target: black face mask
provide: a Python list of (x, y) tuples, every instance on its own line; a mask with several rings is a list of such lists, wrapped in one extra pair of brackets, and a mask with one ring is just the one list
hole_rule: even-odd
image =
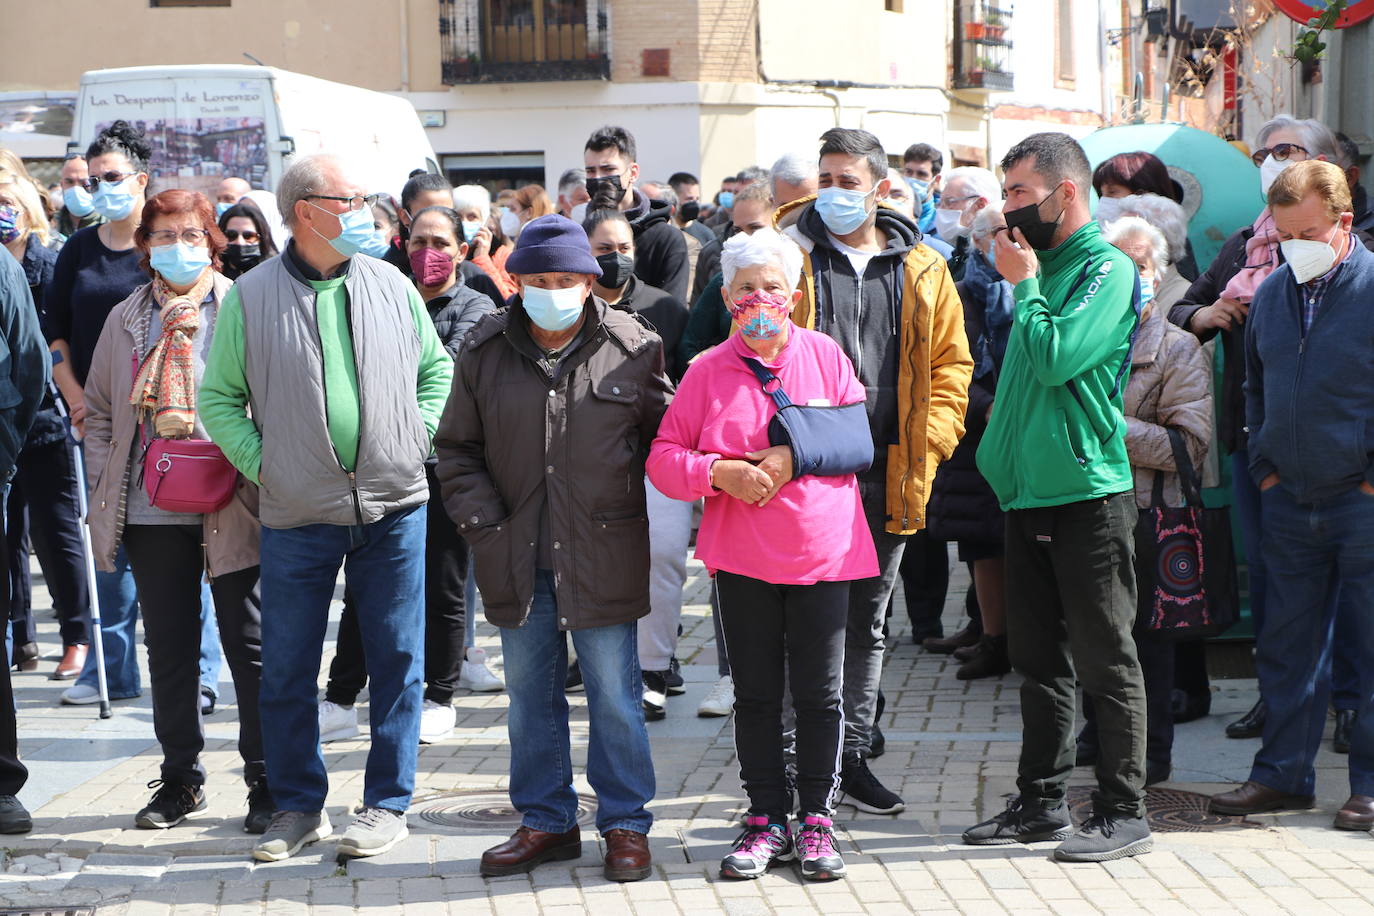
[(1008, 229), (1019, 229), (1032, 248), (1039, 251), (1050, 250), (1053, 246), (1053, 238), (1062, 220), (1064, 212), (1063, 206), (1054, 221), (1047, 221), (1042, 218), (1039, 208), (1058, 191), (1057, 187), (1038, 203), (1025, 206), (1003, 214)]
[(691, 222), (697, 220), (700, 214), (700, 202), (696, 200), (691, 200), (680, 205), (679, 212), (680, 217), (683, 222)]
[(617, 208), (624, 195), (624, 188), (621, 183), (621, 176), (617, 174), (606, 177), (594, 178), (586, 178), (586, 189), (590, 197), (588, 204), (588, 210), (593, 211), (601, 209), (613, 209)]
[(262, 258), (260, 244), (228, 244), (224, 250), (221, 258), (225, 264), (242, 272), (256, 265)]
[(598, 264), (601, 268), (603, 274), (598, 281), (603, 287), (610, 289), (619, 289), (625, 285), (634, 272), (635, 261), (633, 257), (619, 252), (609, 252), (596, 258)]

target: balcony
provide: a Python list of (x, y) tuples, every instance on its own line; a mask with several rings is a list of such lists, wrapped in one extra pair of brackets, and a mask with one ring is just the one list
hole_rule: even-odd
[(519, 82), (608, 79), (610, 74), (607, 0), (440, 0), (440, 38), (442, 45), (442, 81), (447, 85), (493, 82)]
[(966, 90), (1003, 91), (1014, 89), (1014, 81), (1010, 66), (1012, 43), (1009, 36), (1012, 17), (1011, 0), (996, 0), (997, 6), (987, 0), (958, 0), (955, 9), (954, 63), (953, 88)]

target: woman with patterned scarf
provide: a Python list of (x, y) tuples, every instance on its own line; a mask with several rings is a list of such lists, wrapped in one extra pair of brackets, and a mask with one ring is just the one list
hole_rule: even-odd
[(151, 680), (155, 731), (164, 754), (160, 778), (148, 784), (155, 794), (134, 820), (141, 828), (168, 828), (206, 809), (205, 772), (198, 759), (204, 743), (199, 704), (199, 669), (201, 577), (210, 582), (221, 639), (235, 686), (240, 727), (239, 748), (249, 789), (245, 831), (262, 833), (275, 808), (266, 783), (258, 708), (261, 661), (257, 487), (238, 477), (232, 498), (219, 510), (202, 514), (168, 510), (149, 497), (144, 458), (154, 440), (209, 439), (197, 416), (196, 395), (213, 335), (218, 306), (232, 284), (218, 271), (226, 240), (215, 224), (211, 202), (197, 192), (170, 189), (148, 199), (134, 240), (151, 279), (111, 311), (97, 345), (85, 391), (87, 468), (91, 486), (90, 526), (98, 567), (110, 570), (121, 543), (129, 557), (142, 609)]

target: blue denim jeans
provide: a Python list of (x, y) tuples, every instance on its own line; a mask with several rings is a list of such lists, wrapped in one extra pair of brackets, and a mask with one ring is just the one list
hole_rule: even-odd
[(209, 690), (212, 695), (217, 698), (219, 693), (218, 687), (223, 660), (219, 630), (209, 583), (203, 581), (201, 592), (201, 646), (199, 666), (201, 688)]
[[(108, 691), (110, 699), (123, 699), (141, 696), (141, 678), (137, 662), (135, 634), (138, 614), (136, 587), (124, 548), (120, 545), (115, 558), (115, 572), (96, 572), (97, 597), (101, 624), (100, 631)], [(76, 683), (97, 688), (97, 664), (95, 652), (90, 652)]]
[(370, 683), (370, 748), (365, 773), (363, 804), (404, 812), (413, 793), (423, 686), (424, 597), (423, 585), (426, 506), (395, 512), (363, 528), (320, 524), (288, 529), (262, 528), (261, 558), (262, 626), (262, 678), (260, 706), (267, 775), (279, 810), (317, 812), (324, 808), (329, 780), (318, 741), (317, 682), (329, 608), (341, 564), (356, 608)]
[[(567, 701), (564, 688), (568, 665), (567, 639), (557, 624), (558, 612), (552, 572), (538, 570), (530, 615), (521, 627), (500, 629), (509, 701), (508, 726), (511, 754), (510, 798), (514, 807), (521, 812), (524, 825), (539, 831), (562, 833), (576, 826), (577, 797), (573, 788)], [(635, 623), (571, 631), (587, 693), (591, 733), (585, 772), (598, 798), (597, 828), (602, 834), (615, 828), (648, 834), (653, 818), (645, 807), (655, 794), (656, 783), (642, 707), (642, 677), (638, 659)]]
[[(1261, 748), (1255, 758), (1250, 779), (1288, 794), (1313, 794), (1315, 782), (1313, 762), (1326, 724), (1337, 588), (1353, 608), (1374, 608), (1374, 498), (1356, 489), (1317, 505), (1301, 504), (1280, 484), (1262, 494), (1268, 596), (1264, 626), (1257, 644), (1256, 663), (1260, 689), (1269, 707)], [(1349, 759), (1351, 794), (1374, 795), (1374, 618), (1367, 613), (1359, 615), (1354, 651), (1361, 676), (1360, 703)]]

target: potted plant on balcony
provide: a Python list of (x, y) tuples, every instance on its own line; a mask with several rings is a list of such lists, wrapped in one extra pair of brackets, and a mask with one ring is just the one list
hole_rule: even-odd
[(964, 25), (965, 38), (972, 40), (978, 40), (986, 37), (986, 24), (982, 22), (966, 22)]
[(1001, 41), (1004, 37), (1005, 31), (1005, 20), (1002, 14), (998, 11), (994, 9), (989, 11), (986, 18), (985, 27), (986, 37), (991, 40)]

